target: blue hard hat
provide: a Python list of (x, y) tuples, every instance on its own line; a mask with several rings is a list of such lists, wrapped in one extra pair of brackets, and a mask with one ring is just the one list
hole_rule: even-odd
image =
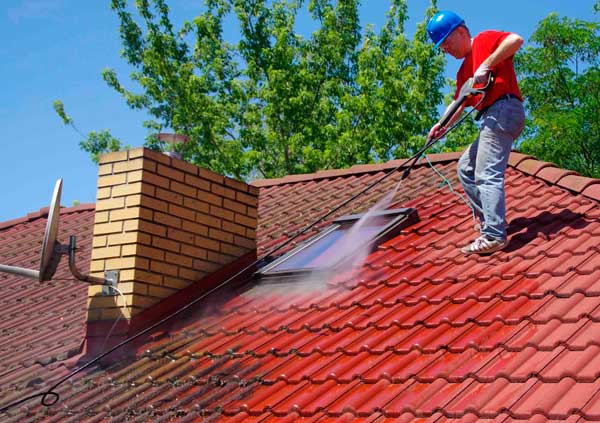
[(455, 13), (451, 11), (440, 11), (433, 16), (429, 21), (426, 28), (428, 34), (437, 47), (444, 41), (451, 32), (459, 26), (464, 23), (463, 19)]

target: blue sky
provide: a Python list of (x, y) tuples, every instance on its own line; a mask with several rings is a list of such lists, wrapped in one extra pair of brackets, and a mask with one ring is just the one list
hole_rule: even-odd
[[(0, 58), (0, 74), (3, 85), (0, 100), (0, 123), (3, 151), (0, 157), (0, 222), (20, 217), (48, 205), (55, 180), (61, 176), (64, 180), (62, 205), (69, 206), (76, 200), (85, 203), (95, 201), (97, 168), (79, 147), (80, 136), (61, 122), (52, 109), (53, 101), (60, 98), (82, 132), (105, 129), (130, 146), (141, 146), (147, 133), (141, 124), (146, 118), (144, 113), (129, 110), (119, 95), (106, 86), (100, 76), (102, 68), (114, 68), (124, 80), (131, 70), (119, 56), (121, 46), (118, 34), (118, 21), (109, 8), (110, 0), (3, 0), (0, 9)], [(451, 9), (463, 16), (474, 33), (487, 29), (498, 29), (516, 32), (528, 40), (537, 22), (553, 11), (562, 15), (590, 20), (598, 18), (592, 12), (593, 0), (505, 0), (501, 2), (438, 0), (440, 9)], [(378, 28), (384, 20), (389, 0), (363, 0), (360, 17), (363, 27), (370, 22)], [(174, 22), (178, 23), (196, 16), (202, 9), (202, 0), (168, 0)], [(428, 6), (428, 0), (408, 0), (410, 19), (407, 30), (410, 34)], [(307, 35), (315, 26), (307, 18), (298, 21), (298, 30)], [(450, 57), (447, 70), (450, 77), (456, 70), (458, 62)], [(236, 38), (237, 28), (233, 24), (225, 29), (232, 40)]]

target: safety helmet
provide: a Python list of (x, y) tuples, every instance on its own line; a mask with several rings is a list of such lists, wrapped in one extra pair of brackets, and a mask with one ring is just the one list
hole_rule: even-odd
[(433, 16), (429, 21), (426, 28), (428, 34), (437, 47), (446, 39), (451, 32), (459, 26), (464, 23), (463, 19), (455, 13), (451, 11), (440, 11)]

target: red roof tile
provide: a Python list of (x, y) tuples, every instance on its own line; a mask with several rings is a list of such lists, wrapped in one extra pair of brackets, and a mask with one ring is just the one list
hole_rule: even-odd
[[(446, 189), (428, 166), (419, 165), (397, 191), (393, 203), (418, 210), (421, 221), (379, 247), (356, 273), (348, 272), (318, 289), (301, 282), (285, 285), (249, 284), (210, 313), (203, 305), (163, 329), (160, 335), (148, 339), (133, 360), (97, 367), (58, 388), (61, 403), (46, 410), (37, 403), (10, 412), (12, 421), (172, 421), (201, 422), (342, 421), (365, 422), (431, 421), (492, 419), (496, 421), (581, 421), (600, 419), (600, 261), (600, 214), (595, 180), (583, 180), (564, 174), (565, 187), (554, 184), (544, 171), (552, 166), (513, 153), (506, 180), (510, 244), (506, 250), (487, 257), (462, 256), (456, 248), (474, 237), (469, 209)], [(261, 255), (383, 175), (384, 166), (362, 166), (346, 171), (297, 176), (256, 183), (260, 188), (258, 244)], [(398, 183), (398, 173), (335, 215), (365, 211)], [(434, 164), (457, 187), (454, 157)], [(18, 384), (1, 402), (31, 391)], [(46, 382), (45, 371), (35, 374)]]
[(568, 175), (576, 175), (577, 173), (573, 171), (569, 171), (555, 167), (550, 166), (543, 168), (535, 174), (537, 177), (547, 181), (553, 184), (564, 178)]
[(509, 165), (515, 168), (523, 161), (529, 159), (535, 159), (534, 157), (513, 151), (512, 151), (509, 158)]
[[(348, 176), (357, 174), (372, 173), (393, 169), (404, 164), (407, 160), (403, 159), (398, 159), (383, 163), (373, 164), (355, 165), (348, 169), (340, 169), (319, 171), (315, 173), (307, 174), (288, 175), (282, 178), (257, 180), (252, 182), (252, 186), (263, 187), (300, 182), (310, 181), (330, 178), (338, 176)], [(439, 163), (448, 162), (456, 160), (460, 157), (460, 153), (441, 153), (439, 154), (432, 154), (427, 156), (431, 163)], [(425, 159), (421, 159), (421, 163), (425, 163)]]
[(582, 192), (582, 194), (586, 196), (595, 200), (599, 200), (600, 202), (600, 184), (595, 184), (593, 185), (588, 185)]
[[(42, 283), (14, 275), (0, 273), (0, 357), (0, 403), (4, 404), (33, 391), (50, 375), (58, 371), (58, 363), (81, 352), (86, 311), (87, 285), (73, 279), (68, 269), (68, 261), (63, 259), (52, 281)], [(29, 214), (25, 217), (0, 224), (0, 263), (10, 265), (31, 268), (38, 268), (42, 240), (47, 222), (48, 208)], [(77, 235), (80, 250), (77, 254), (78, 264), (81, 268), (89, 267), (92, 228), (94, 219), (94, 205), (87, 204), (61, 210), (58, 240), (65, 242), (69, 235)]]
[(592, 178), (583, 177), (576, 174), (572, 173), (558, 180), (558, 185), (576, 192), (584, 192), (587, 188), (591, 186), (600, 184), (600, 180)]
[(521, 161), (515, 168), (527, 174), (532, 175), (536, 175), (543, 169), (549, 167), (556, 167), (551, 163), (536, 160), (533, 158), (529, 158)]

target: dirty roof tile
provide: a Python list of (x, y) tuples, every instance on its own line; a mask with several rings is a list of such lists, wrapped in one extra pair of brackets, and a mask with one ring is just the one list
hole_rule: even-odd
[[(83, 340), (86, 307), (87, 285), (74, 280), (69, 271), (66, 260), (62, 260), (53, 281), (42, 283), (11, 274), (0, 274), (0, 304), (1, 308), (0, 333), (0, 403), (4, 403), (16, 392), (19, 396), (31, 391), (49, 375), (61, 372), (60, 368), (51, 370), (52, 366), (80, 353)], [(28, 214), (26, 218), (13, 220), (0, 225), (0, 263), (35, 269), (39, 264), (39, 254), (48, 214), (48, 208)], [(61, 224), (58, 237), (64, 239), (71, 235), (77, 235), (79, 245), (84, 247), (77, 252), (78, 265), (84, 268), (89, 265), (94, 209), (92, 204), (60, 210)]]
[[(600, 343), (596, 338), (600, 325), (600, 264), (599, 259), (600, 215), (595, 194), (596, 181), (567, 174), (533, 158), (514, 153), (506, 179), (510, 244), (506, 250), (487, 257), (463, 257), (456, 249), (475, 236), (469, 209), (443, 186), (427, 164), (419, 164), (395, 194), (392, 205), (417, 208), (421, 221), (377, 248), (357, 272), (345, 272), (317, 289), (301, 282), (283, 285), (251, 284), (209, 314), (200, 309), (190, 312), (181, 329), (166, 329), (162, 339), (148, 339), (136, 358), (93, 369), (60, 388), (63, 408), (50, 408), (47, 415), (40, 404), (13, 411), (11, 417), (61, 421), (69, 419), (152, 421), (309, 422), (475, 421), (479, 420), (544, 422), (600, 419)], [(263, 255), (311, 222), (377, 180), (397, 163), (357, 166), (350, 169), (287, 177), (274, 181), (260, 181), (258, 248)], [(329, 218), (364, 211), (397, 186), (396, 174)], [(44, 297), (22, 295), (15, 288), (1, 297), (1, 301), (22, 301), (36, 315), (44, 315)], [(24, 366), (5, 380), (14, 382), (10, 395), (3, 395), (3, 401), (32, 391), (24, 386), (34, 375)], [(432, 162), (458, 189), (454, 156), (439, 156)], [(33, 350), (30, 367), (39, 371), (54, 354), (52, 349)], [(42, 339), (64, 352), (77, 345), (47, 333)], [(37, 231), (25, 226), (14, 232), (10, 241)], [(14, 262), (32, 248), (21, 243), (15, 248)], [(1, 238), (21, 221), (0, 231)], [(60, 361), (54, 361), (56, 373), (61, 370)], [(25, 320), (16, 320), (15, 331)], [(69, 323), (78, 328), (76, 317)]]

